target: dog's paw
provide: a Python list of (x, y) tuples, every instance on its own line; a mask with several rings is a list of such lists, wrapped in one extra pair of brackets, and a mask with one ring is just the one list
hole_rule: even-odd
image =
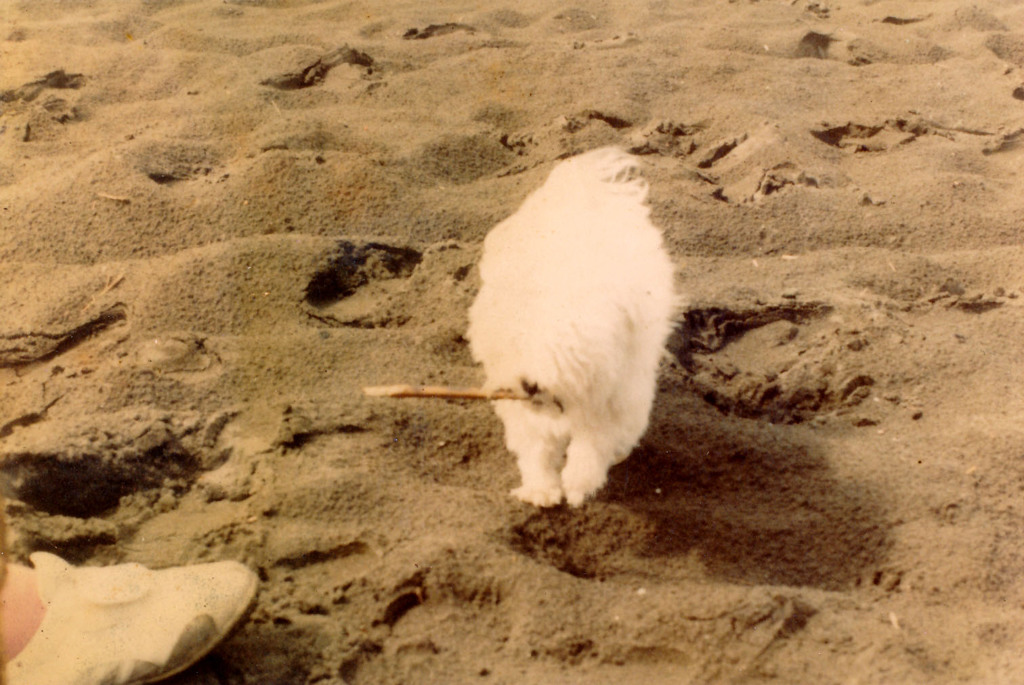
[(562, 472), (562, 485), (567, 503), (571, 506), (576, 507), (582, 505), (585, 500), (603, 486), (606, 480), (606, 469), (588, 463), (581, 467), (579, 463), (574, 465), (571, 461)]
[(570, 506), (575, 507), (581, 506), (592, 491), (571, 490), (567, 490), (565, 494), (566, 501)]
[(555, 506), (561, 503), (563, 495), (561, 488), (557, 486), (547, 487), (528, 487), (524, 485), (511, 491), (512, 496), (526, 503), (539, 507), (548, 507)]

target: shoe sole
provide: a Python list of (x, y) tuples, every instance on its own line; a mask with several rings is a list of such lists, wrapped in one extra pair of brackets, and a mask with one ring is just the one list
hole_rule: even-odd
[(163, 681), (183, 672), (200, 661), (216, 648), (232, 637), (242, 626), (255, 608), (258, 601), (258, 580), (254, 579), (254, 584), (252, 596), (246, 607), (228, 622), (220, 634), (203, 642), (203, 646), (193, 652), (188, 652), (178, 657), (181, 663), (144, 679), (127, 681), (124, 685), (147, 685)]

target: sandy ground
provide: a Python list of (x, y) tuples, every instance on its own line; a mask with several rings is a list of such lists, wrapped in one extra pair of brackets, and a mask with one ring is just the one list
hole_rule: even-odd
[[(861, 1), (485, 2), (2, 0), (0, 15), (0, 461), (16, 559), (40, 548), (86, 564), (138, 561), (155, 567), (231, 557), (252, 565), (263, 579), (257, 610), (237, 634), (175, 683), (1007, 683), (1024, 681), (1024, 174), (1024, 5), (1010, 0)], [(688, 301), (664, 364), (650, 432), (597, 498), (579, 509), (536, 510), (508, 496), (519, 476), (486, 403), (362, 398), (364, 383), (478, 384), (463, 336), (483, 236), (537, 187), (560, 156), (615, 143), (643, 156), (655, 221), (663, 229)]]

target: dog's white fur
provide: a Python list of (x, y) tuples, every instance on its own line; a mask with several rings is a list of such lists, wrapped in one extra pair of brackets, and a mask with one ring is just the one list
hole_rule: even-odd
[(646, 430), (655, 393), (659, 362), (672, 327), (671, 319), (676, 305), (672, 263), (664, 247), (660, 231), (651, 224), (645, 204), (647, 188), (635, 159), (617, 148), (601, 148), (559, 163), (541, 188), (530, 195), (516, 213), (498, 225), (486, 237), (480, 268), (482, 285), (469, 313), (468, 337), (474, 359), (483, 364), (487, 388), (538, 388), (550, 400), (542, 404), (511, 400), (495, 401), (494, 408), (504, 424), (507, 448), (517, 455), (523, 485), (511, 494), (536, 506), (553, 506), (565, 499), (575, 507), (605, 484), (609, 467), (625, 459)]

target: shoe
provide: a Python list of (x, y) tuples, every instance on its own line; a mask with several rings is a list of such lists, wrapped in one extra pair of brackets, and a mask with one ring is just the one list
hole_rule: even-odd
[(215, 647), (254, 607), (258, 581), (254, 573), (242, 564), (228, 561), (153, 571), (137, 564), (92, 568), (76, 568), (52, 554), (38, 552), (29, 556), (35, 568), (40, 595), (47, 610), (39, 629), (22, 651), (7, 666), (7, 685), (140, 685), (161, 680), (188, 668)]

